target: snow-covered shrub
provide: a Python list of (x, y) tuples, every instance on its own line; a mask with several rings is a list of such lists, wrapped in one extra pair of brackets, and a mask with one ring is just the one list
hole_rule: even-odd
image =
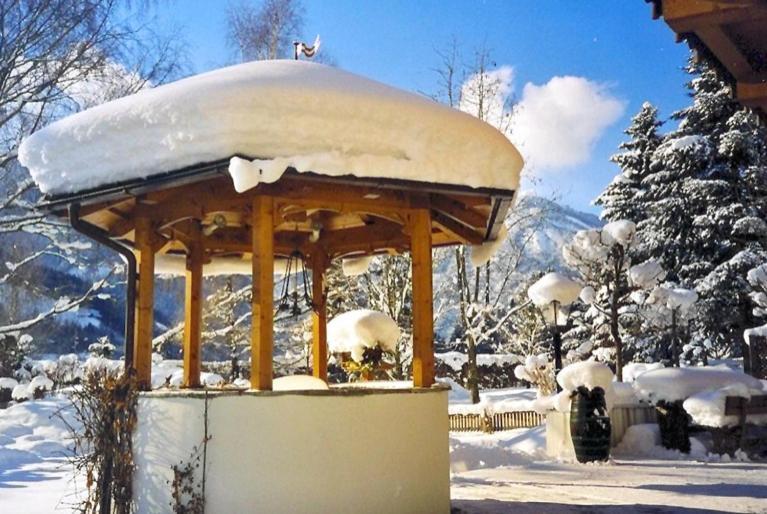
[(573, 320), (594, 344), (593, 355), (601, 360), (614, 360), (619, 380), (622, 380), (622, 370), (627, 347), (634, 347), (640, 339), (638, 329), (641, 322), (637, 299), (646, 297), (645, 291), (657, 285), (665, 277), (665, 272), (654, 260), (632, 265), (636, 232), (636, 225), (630, 220), (615, 220), (600, 229), (583, 230), (576, 233), (571, 242), (563, 247), (563, 255), (566, 262), (579, 272), (586, 287), (581, 292), (580, 299), (590, 307)]
[(385, 355), (391, 355), (395, 352), (400, 334), (400, 330), (396, 322), (389, 316), (381, 312), (369, 310), (355, 310), (338, 315), (329, 322), (327, 329), (328, 348), (331, 353), (342, 356), (345, 370), (352, 375), (367, 379), (379, 376), (387, 369), (392, 367), (385, 359)]
[(59, 356), (55, 373), (52, 378), (58, 387), (78, 383), (82, 377), (82, 369), (79, 358), (76, 354), (67, 354)]
[(20, 402), (32, 399), (33, 391), (30, 390), (28, 383), (20, 383), (13, 388), (11, 396), (13, 400)]
[(18, 383), (15, 379), (7, 377), (0, 377), (0, 404), (6, 403), (12, 400), (12, 393)]
[(45, 375), (36, 375), (32, 380), (27, 386), (28, 387), (29, 395), (35, 399), (39, 399), (43, 397), (46, 392), (50, 392), (54, 386), (54, 382)]
[(88, 477), (85, 496), (77, 511), (96, 513), (103, 497), (110, 497), (116, 513), (127, 513), (126, 500), (133, 496), (132, 487), (134, 464), (132, 451), (133, 433), (137, 420), (136, 411), (138, 392), (134, 378), (120, 371), (106, 368), (94, 368), (83, 376), (81, 387), (73, 388), (70, 395), (74, 412), (75, 423), (62, 418), (69, 428), (74, 445), (74, 454), (71, 459), (76, 475)]
[(111, 342), (107, 336), (102, 336), (95, 342), (89, 345), (88, 351), (92, 356), (108, 358), (112, 358), (115, 352), (116, 348)]
[(536, 386), (538, 396), (546, 396), (554, 393), (555, 389), (553, 365), (546, 354), (530, 355), (525, 359), (525, 363), (517, 365), (514, 369), (514, 374), (518, 379), (526, 381)]

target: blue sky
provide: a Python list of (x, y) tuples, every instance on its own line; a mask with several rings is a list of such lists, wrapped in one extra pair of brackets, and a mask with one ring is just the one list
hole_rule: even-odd
[[(597, 212), (589, 203), (614, 176), (617, 168), (607, 160), (624, 137), (622, 133), (632, 116), (646, 99), (658, 106), (663, 117), (686, 104), (685, 75), (681, 70), (688, 54), (687, 45), (675, 43), (674, 35), (662, 21), (651, 19), (651, 6), (640, 0), (611, 0), (579, 2), (568, 0), (504, 0), (379, 1), (303, 0), (306, 9), (304, 38), (310, 42), (317, 33), (322, 37), (323, 50), (331, 54), (339, 67), (408, 90), (431, 93), (438, 89), (434, 68), (440, 63), (435, 49), (455, 38), (468, 59), (474, 49), (486, 46), (497, 66), (513, 67), (514, 96), (521, 99), (525, 85), (541, 86), (558, 76), (580, 77), (597, 86), (600, 94), (620, 103), (620, 112), (610, 117), (611, 125), (598, 130), (585, 162), (532, 171), (538, 181), (525, 183), (540, 194), (558, 196), (565, 203), (579, 209)], [(161, 21), (182, 28), (187, 40), (190, 63), (195, 73), (233, 63), (234, 57), (226, 42), (225, 12), (229, 1), (172, 0), (156, 9)], [(581, 124), (567, 125), (565, 132), (578, 133)], [(584, 105), (584, 126), (588, 125), (591, 111)]]

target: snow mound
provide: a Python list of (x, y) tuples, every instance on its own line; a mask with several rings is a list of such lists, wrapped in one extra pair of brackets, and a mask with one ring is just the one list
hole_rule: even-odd
[(660, 429), (657, 423), (632, 425), (628, 427), (620, 443), (612, 450), (612, 454), (617, 457), (627, 458), (644, 458), (670, 460), (695, 459), (708, 460), (707, 449), (697, 438), (690, 438), (691, 448), (689, 455), (679, 451), (665, 448), (661, 445)]
[(362, 361), (364, 349), (379, 346), (385, 351), (394, 352), (400, 335), (400, 329), (392, 318), (381, 312), (363, 309), (350, 311), (337, 316), (328, 323), (327, 330), (328, 348), (333, 353), (351, 353), (352, 358), (358, 362)]
[(6, 377), (0, 377), (0, 389), (8, 389), (12, 390), (18, 385), (18, 381), (12, 378)]
[(694, 395), (707, 391), (713, 391), (739, 384), (750, 390), (763, 391), (762, 381), (740, 372), (720, 367), (695, 367), (693, 368), (667, 368), (648, 371), (638, 376), (635, 382), (635, 387), (640, 395), (653, 402), (663, 400), (671, 402), (686, 399)]
[(134, 179), (140, 179), (192, 165), (244, 156), (231, 162), (230, 171), (238, 190), (245, 190), (258, 183), (277, 180), (287, 168), (336, 176), (381, 177), (517, 190), (523, 158), (505, 135), (483, 121), (425, 98), (331, 67), (304, 61), (283, 60), (252, 62), (211, 71), (111, 101), (57, 121), (26, 138), (19, 147), (19, 159), (45, 194), (65, 194)]
[(273, 391), (290, 391), (313, 390), (328, 390), (328, 386), (326, 382), (319, 378), (308, 375), (295, 375), (291, 376), (286, 376), (278, 378), (273, 381)]
[(642, 374), (646, 372), (658, 369), (663, 369), (664, 365), (661, 363), (643, 363), (633, 362), (623, 366), (623, 379), (627, 382), (634, 382)]

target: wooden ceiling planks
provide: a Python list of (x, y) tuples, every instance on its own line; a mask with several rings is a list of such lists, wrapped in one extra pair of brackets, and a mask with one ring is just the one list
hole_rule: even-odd
[(767, 120), (767, 0), (649, 0), (653, 5), (653, 18), (663, 17), (666, 22), (676, 33), (679, 40), (686, 40), (692, 49), (710, 56), (723, 67), (732, 78), (737, 99), (745, 106), (756, 109)]

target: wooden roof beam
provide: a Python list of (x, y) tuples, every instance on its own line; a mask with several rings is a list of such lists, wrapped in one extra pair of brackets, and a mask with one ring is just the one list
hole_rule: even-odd
[(479, 228), (484, 228), (487, 223), (487, 216), (479, 212), (469, 208), (464, 204), (459, 201), (443, 195), (433, 193), (430, 197), (430, 204), (433, 210), (450, 217), (459, 222), (470, 227)]
[(729, 2), (718, 0), (662, 0), (662, 15), (670, 27), (677, 33), (695, 32), (703, 25), (727, 24), (743, 20), (745, 16), (751, 17), (755, 14), (767, 14), (767, 8), (758, 0), (735, 2)]
[(724, 31), (721, 26), (715, 25), (707, 25), (697, 28), (695, 33), (706, 46), (727, 69), (736, 80), (749, 79), (754, 76), (754, 71), (749, 63), (741, 51)]
[(757, 83), (738, 82), (736, 86), (736, 98), (744, 105), (755, 108), (761, 108), (767, 113), (767, 82)]
[(478, 245), (484, 241), (483, 235), (478, 233), (473, 229), (445, 215), (439, 211), (432, 210), (431, 215), (431, 219), (432, 223), (455, 239), (463, 244)]

